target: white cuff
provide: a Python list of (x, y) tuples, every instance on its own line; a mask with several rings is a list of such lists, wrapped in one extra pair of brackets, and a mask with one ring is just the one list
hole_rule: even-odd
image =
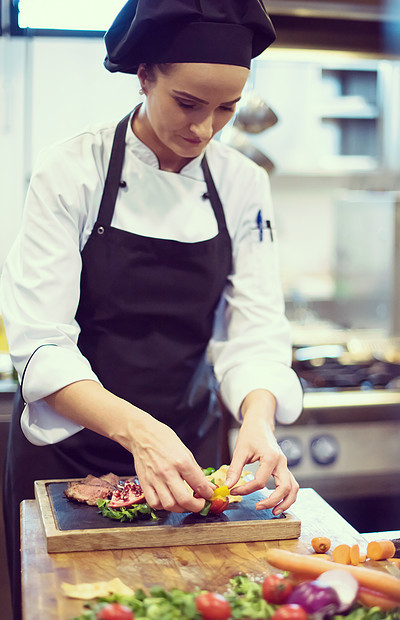
[(79, 351), (77, 348), (71, 350), (64, 347), (51, 345), (50, 344), (39, 347), (32, 356), (25, 369), (22, 385), (22, 393), (24, 402), (29, 403), (36, 401), (45, 397), (70, 384), (80, 380), (92, 380), (99, 383), (99, 380), (92, 370), (88, 361)]
[(26, 438), (34, 445), (41, 446), (57, 443), (75, 434), (85, 427), (78, 425), (57, 413), (43, 400), (40, 400), (26, 405), (21, 416), (21, 428)]
[(221, 396), (228, 407), (237, 420), (241, 422), (240, 407), (245, 397), (252, 391), (256, 389), (265, 389), (271, 392), (275, 397), (277, 402), (276, 415), (276, 420), (283, 424), (291, 424), (300, 416), (303, 406), (303, 394), (300, 382), (295, 372), (290, 368), (282, 364), (275, 363), (267, 364), (255, 361), (242, 366), (233, 368), (226, 374), (221, 383)]
[(26, 405), (21, 416), (21, 428), (26, 438), (35, 445), (45, 445), (57, 443), (80, 431), (83, 427), (58, 414), (43, 398), (66, 386), (81, 380), (92, 380), (99, 383), (99, 379), (92, 370), (87, 359), (82, 356), (78, 349), (71, 350), (64, 347), (49, 345), (44, 345), (37, 349), (26, 366), (22, 386), (22, 394)]

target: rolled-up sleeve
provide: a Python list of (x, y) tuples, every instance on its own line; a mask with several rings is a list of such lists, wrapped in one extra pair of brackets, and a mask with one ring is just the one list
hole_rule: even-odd
[[(286, 424), (294, 422), (301, 413), (303, 396), (301, 386), (297, 376), (291, 367), (292, 349), (289, 323), (284, 313), (284, 302), (280, 278), (277, 232), (275, 226), (268, 175), (260, 168), (252, 169), (251, 178), (242, 180), (249, 188), (236, 197), (240, 204), (240, 216), (237, 220), (236, 230), (231, 234), (233, 246), (233, 269), (216, 315), (214, 334), (210, 347), (210, 354), (223, 399), (234, 416), (240, 421), (240, 408), (244, 398), (252, 391), (259, 388), (269, 390), (277, 400), (276, 418), (278, 422)], [(262, 239), (257, 224), (259, 211), (263, 222)]]

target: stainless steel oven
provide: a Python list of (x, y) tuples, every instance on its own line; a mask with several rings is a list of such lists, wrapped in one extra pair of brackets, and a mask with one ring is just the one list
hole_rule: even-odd
[[(289, 466), (301, 487), (312, 487), (337, 510), (360, 532), (398, 530), (400, 522), (400, 390), (387, 388), (381, 385), (373, 387), (364, 383), (364, 388), (359, 386), (345, 387), (341, 386), (331, 387), (327, 386), (314, 388), (306, 387), (303, 412), (294, 425), (277, 425), (276, 437), (288, 460)], [(229, 432), (229, 441), (231, 452), (238, 430), (237, 426), (233, 425)], [(356, 372), (353, 364), (347, 371), (348, 377)], [(365, 372), (358, 375), (366, 381)], [(338, 373), (333, 373), (338, 380)]]

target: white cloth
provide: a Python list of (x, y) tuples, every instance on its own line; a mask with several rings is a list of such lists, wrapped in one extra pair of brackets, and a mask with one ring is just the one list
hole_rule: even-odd
[[(21, 380), (23, 375), (23, 394), (26, 404), (21, 421), (23, 432), (32, 443), (40, 445), (58, 442), (83, 428), (58, 415), (43, 398), (68, 384), (85, 379), (99, 381), (77, 347), (79, 327), (74, 319), (80, 296), (81, 253), (95, 223), (104, 185), (116, 122), (86, 130), (44, 152), (32, 177), (26, 201), (22, 226), (4, 267), (1, 288), (1, 305), (12, 359)], [(224, 208), (228, 230), (232, 240), (234, 272), (227, 284), (216, 315), (215, 328), (209, 351), (223, 399), (238, 419), (241, 402), (250, 391), (257, 388), (269, 389), (277, 399), (277, 421), (290, 424), (299, 416), (302, 406), (302, 391), (297, 377), (291, 369), (291, 347), (289, 326), (284, 314), (284, 305), (279, 276), (276, 230), (272, 243), (269, 231), (264, 230), (262, 243), (256, 225), (257, 212), (261, 209), (263, 219), (274, 222), (268, 176), (264, 170), (236, 151), (216, 141), (211, 141), (206, 150), (209, 165)], [(129, 126), (122, 177), (127, 186), (119, 191), (112, 226), (142, 235), (186, 242), (196, 242), (216, 236), (217, 224), (210, 202), (201, 198), (207, 188), (200, 165), (201, 156), (191, 161), (178, 174), (160, 170), (157, 158), (151, 150), (137, 139)]]

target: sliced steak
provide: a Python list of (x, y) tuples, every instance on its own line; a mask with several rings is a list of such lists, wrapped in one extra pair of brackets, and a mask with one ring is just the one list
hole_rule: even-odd
[(96, 505), (98, 499), (107, 499), (111, 498), (113, 492), (118, 488), (119, 477), (111, 473), (99, 478), (89, 474), (86, 478), (80, 481), (75, 481), (69, 482), (67, 488), (64, 492), (65, 496), (69, 499), (90, 505)]
[(120, 482), (120, 477), (110, 472), (106, 475), (101, 476), (100, 479), (109, 483), (113, 486), (114, 489), (118, 487)]

